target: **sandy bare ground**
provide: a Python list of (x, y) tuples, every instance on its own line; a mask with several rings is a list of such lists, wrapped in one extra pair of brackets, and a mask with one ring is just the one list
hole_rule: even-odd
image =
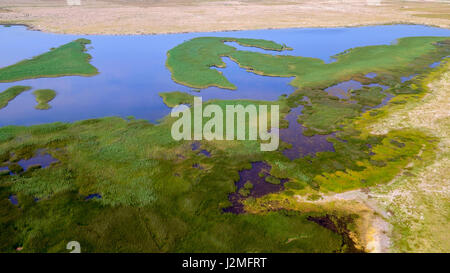
[(58, 33), (83, 34), (146, 34), (215, 31), (276, 28), (350, 26), (398, 23), (424, 24), (450, 28), (450, 1), (444, 1), (333, 0), (325, 1), (301, 0), (251, 0), (231, 1), (217, 0), (213, 1), (201, 0), (171, 0), (167, 1), (155, 0), (104, 0), (100, 1), (92, 0), (82, 0), (79, 6), (68, 5), (66, 1), (75, 2), (79, 0), (0, 0), (0, 23), (26, 24), (35, 29)]

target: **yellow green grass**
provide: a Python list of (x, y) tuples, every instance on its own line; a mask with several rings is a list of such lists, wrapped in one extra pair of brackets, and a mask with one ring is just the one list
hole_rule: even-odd
[(46, 110), (51, 108), (51, 107), (48, 103), (53, 100), (56, 96), (56, 92), (54, 90), (48, 89), (41, 89), (33, 91), (33, 95), (35, 96), (36, 100), (38, 103), (39, 104), (35, 106), (36, 109), (41, 110)]
[(90, 64), (91, 56), (85, 52), (86, 50), (86, 45), (90, 43), (90, 41), (86, 39), (79, 39), (51, 50), (48, 52), (40, 55), (0, 69), (0, 82), (11, 82), (29, 79), (48, 77), (57, 77), (73, 75), (86, 76), (92, 76), (97, 74), (98, 72), (96, 68)]

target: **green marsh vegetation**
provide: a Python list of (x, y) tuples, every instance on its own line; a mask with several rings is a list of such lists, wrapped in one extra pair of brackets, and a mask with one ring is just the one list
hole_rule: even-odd
[[(432, 152), (436, 144), (435, 137), (415, 129), (391, 131), (383, 135), (372, 135), (368, 128), (393, 108), (403, 106), (398, 102), (421, 98), (428, 90), (422, 76), (404, 83), (398, 83), (405, 73), (417, 72), (428, 73), (424, 67), (448, 53), (448, 44), (436, 38), (402, 39), (397, 45), (355, 49), (340, 55), (334, 67), (314, 59), (239, 51), (222, 43), (229, 38), (196, 38), (169, 51), (167, 63), (177, 81), (196, 88), (208, 86), (234, 87), (219, 72), (209, 67), (223, 65), (220, 56), (228, 56), (271, 74), (285, 72), (306, 84), (287, 97), (281, 97), (276, 101), (214, 100), (204, 104), (214, 103), (223, 108), (228, 104), (279, 104), (282, 117), (299, 104), (304, 105), (303, 114), (297, 119), (308, 128), (306, 134), (335, 133), (330, 139), (334, 144), (335, 152), (323, 152), (291, 161), (279, 151), (261, 153), (258, 141), (201, 141), (201, 148), (210, 151), (211, 157), (199, 156), (191, 147), (192, 141), (175, 142), (169, 131), (175, 119), (168, 116), (156, 125), (143, 120), (112, 117), (68, 123), (56, 123), (32, 126), (8, 126), (0, 128), (0, 165), (31, 157), (38, 149), (45, 149), (60, 162), (49, 168), (0, 177), (0, 222), (2, 233), (0, 237), (0, 252), (14, 252), (17, 247), (23, 247), (23, 252), (65, 252), (66, 243), (76, 238), (81, 244), (83, 251), (116, 252), (334, 252), (353, 251), (347, 238), (340, 233), (354, 229), (352, 221), (346, 222), (337, 232), (322, 227), (311, 220), (326, 216), (336, 222), (355, 217), (351, 212), (327, 208), (306, 209), (294, 201), (293, 195), (308, 195), (312, 201), (329, 192), (340, 192), (388, 182), (423, 150)], [(232, 205), (227, 196), (236, 190), (240, 170), (251, 168), (251, 162), (263, 161), (271, 166), (268, 182), (276, 183), (287, 178), (283, 192), (243, 201), (248, 213), (236, 215), (221, 210)], [(384, 97), (383, 91), (376, 87), (351, 91), (349, 100), (341, 100), (326, 93), (321, 88), (351, 78), (359, 78), (364, 84), (377, 83), (391, 86), (386, 91), (396, 95), (386, 106), (361, 113), (364, 107), (377, 105)], [(179, 92), (159, 93), (169, 108), (181, 103), (189, 104), (193, 97)], [(244, 39), (236, 42), (246, 46), (256, 45), (264, 49), (285, 50), (285, 46)], [(7, 198), (12, 194), (18, 195), (19, 206), (12, 205)], [(378, 72), (376, 79), (363, 78), (364, 72)], [(247, 196), (253, 186), (250, 180), (241, 191)], [(101, 193), (102, 199), (85, 200), (86, 195)], [(381, 57), (389, 53), (395, 62)], [(367, 56), (368, 65), (358, 59)], [(325, 76), (315, 79), (322, 69)], [(191, 166), (200, 165), (202, 169)]]
[[(319, 153), (316, 157), (306, 157), (289, 162), (284, 159), (265, 155), (264, 160), (274, 167), (270, 173), (276, 177), (291, 179), (286, 185), (286, 190), (280, 194), (282, 199), (293, 195), (308, 193), (312, 190), (324, 192), (341, 192), (389, 182), (419, 154), (425, 151), (434, 151), (438, 140), (430, 134), (414, 129), (392, 131), (384, 135), (371, 135), (366, 126), (386, 115), (389, 109), (421, 97), (428, 91), (422, 75), (414, 80), (400, 83), (400, 77), (415, 74), (427, 74), (429, 70), (428, 65), (450, 54), (450, 43), (448, 38), (421, 37), (400, 39), (396, 45), (368, 47), (353, 49), (337, 56), (337, 62), (330, 64), (321, 64), (314, 67), (316, 60), (287, 56), (275, 56), (258, 53), (232, 50), (227, 56), (251, 72), (263, 75), (278, 76), (296, 76), (292, 84), (300, 88), (287, 98), (287, 103), (291, 108), (299, 104), (305, 105), (303, 112), (298, 121), (307, 127), (306, 135), (325, 134), (338, 131), (336, 139), (332, 139), (336, 152)], [(348, 100), (340, 100), (323, 92), (324, 88), (342, 81), (352, 79), (359, 80), (364, 84), (377, 83), (391, 87), (383, 93), (382, 87), (367, 87), (349, 92), (351, 96)], [(274, 196), (270, 195), (262, 198), (260, 202), (247, 202), (247, 208), (251, 211), (258, 211), (255, 207), (266, 208)], [(386, 108), (370, 110), (361, 117), (364, 108), (378, 106), (386, 96), (386, 92), (396, 96)], [(363, 75), (375, 71), (377, 75), (376, 79), (368, 79)], [(212, 50), (201, 50), (202, 54), (211, 54)], [(198, 78), (205, 81), (206, 74), (201, 73)], [(275, 205), (274, 209), (284, 208)], [(195, 43), (192, 50), (197, 51)], [(306, 96), (308, 102), (303, 101)], [(317, 196), (314, 192), (311, 196)]]
[(27, 86), (13, 86), (4, 91), (0, 93), (0, 109), (1, 109), (7, 106), (9, 102), (13, 100), (15, 98), (22, 93), (31, 89), (31, 87)]
[(96, 68), (90, 64), (91, 56), (85, 52), (86, 50), (86, 45), (90, 43), (90, 41), (86, 39), (79, 39), (51, 50), (48, 52), (43, 54), (0, 69), (0, 82), (11, 82), (29, 79), (47, 77), (56, 77), (73, 75), (88, 76), (96, 75), (98, 72)]
[[(279, 100), (274, 102), (270, 102), (258, 100), (233, 100), (213, 99), (202, 103), (203, 109), (209, 105), (216, 105), (220, 107), (223, 114), (223, 118), (222, 122), (225, 127), (227, 122), (226, 118), (227, 112), (227, 106), (235, 106), (240, 105), (244, 107), (251, 106), (256, 106), (256, 112), (259, 112), (258, 105), (266, 105), (268, 106), (275, 105), (279, 106), (281, 114), (285, 115), (289, 111), (289, 107), (287, 106), (287, 102), (286, 97), (280, 96)], [(164, 102), (168, 107), (172, 108), (176, 106), (181, 104), (193, 106), (194, 96), (183, 92), (176, 91), (174, 92), (167, 92), (159, 93), (160, 97), (162, 97)], [(268, 111), (268, 124), (270, 125), (271, 118), (270, 113), (271, 108), (269, 106)], [(248, 128), (249, 124), (248, 114), (245, 119), (245, 128)], [(203, 118), (202, 126), (205, 126), (208, 120)], [(191, 115), (191, 120), (194, 120), (194, 111), (190, 111)], [(285, 122), (281, 121), (280, 124), (281, 127), (286, 125)], [(246, 129), (246, 138), (248, 138), (249, 131), (250, 130)], [(235, 117), (235, 123), (234, 125), (237, 129), (237, 120)], [(223, 135), (223, 139), (225, 139), (225, 135)], [(193, 129), (191, 135), (191, 137), (193, 133)], [(250, 140), (249, 143), (253, 143)]]
[(365, 87), (359, 90), (355, 90), (351, 91), (352, 99), (356, 100), (360, 104), (367, 106), (372, 107), (376, 106), (382, 103), (383, 99), (387, 96), (382, 91), (382, 87)]
[(224, 38), (223, 37), (222, 42), (235, 42), (240, 45), (242, 46), (259, 48), (267, 50), (278, 51), (291, 50), (293, 49), (285, 45), (281, 45), (272, 41), (260, 39), (238, 38)]
[(236, 86), (228, 81), (220, 72), (214, 69), (209, 69), (212, 67), (225, 67), (225, 63), (221, 59), (222, 56), (228, 56), (233, 52), (237, 50), (234, 47), (226, 45), (223, 42), (237, 42), (239, 45), (257, 47), (269, 50), (280, 51), (290, 49), (284, 46), (270, 41), (254, 39), (221, 38), (211, 37), (202, 37), (193, 39), (178, 46), (168, 51), (167, 66), (172, 73), (172, 79), (177, 82), (195, 88), (204, 88), (214, 86), (229, 89), (236, 89)]
[(56, 92), (54, 90), (48, 89), (41, 89), (33, 91), (33, 95), (35, 96), (36, 100), (38, 103), (35, 108), (41, 110), (46, 110), (51, 108), (51, 107), (48, 103), (53, 100), (56, 96)]
[(266, 182), (273, 184), (279, 184), (281, 183), (280, 179), (277, 178), (272, 176), (267, 176), (265, 179)]

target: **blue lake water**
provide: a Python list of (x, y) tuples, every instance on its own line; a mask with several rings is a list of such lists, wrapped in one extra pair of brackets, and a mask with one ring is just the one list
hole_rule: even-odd
[(365, 77), (373, 79), (374, 78), (377, 76), (377, 73), (372, 73), (374, 72), (370, 73), (369, 73), (365, 75)]
[(133, 36), (93, 35), (70, 35), (54, 34), (28, 30), (24, 26), (0, 27), (0, 68), (46, 52), (51, 48), (59, 46), (79, 38), (87, 38), (93, 41), (88, 52), (93, 56), (92, 63), (101, 73), (93, 77), (72, 76), (57, 78), (47, 78), (28, 80), (11, 83), (0, 83), (0, 92), (14, 85), (30, 85), (35, 89), (48, 88), (56, 90), (58, 95), (50, 104), (53, 108), (44, 111), (34, 109), (36, 103), (31, 91), (21, 94), (6, 107), (0, 110), (0, 126), (11, 125), (29, 125), (59, 121), (68, 122), (85, 119), (109, 116), (133, 116), (155, 122), (169, 113), (170, 109), (163, 104), (158, 92), (174, 91), (179, 90), (202, 96), (204, 100), (215, 99), (251, 99), (274, 100), (283, 94), (291, 94), (295, 89), (288, 84), (292, 79), (260, 76), (247, 72), (226, 57), (227, 68), (221, 70), (230, 81), (239, 88), (233, 91), (216, 88), (208, 88), (195, 93), (189, 88), (173, 82), (169, 71), (165, 65), (167, 51), (179, 44), (194, 37), (207, 36), (237, 37), (267, 39), (292, 47), (293, 51), (275, 52), (247, 47), (236, 46), (241, 49), (274, 54), (284, 54), (320, 58), (327, 62), (332, 62), (334, 55), (351, 48), (361, 46), (390, 44), (400, 37), (419, 36), (450, 36), (450, 30), (423, 26), (401, 25), (346, 28), (333, 28), (321, 29), (317, 28), (243, 31), (227, 32), (174, 34)]

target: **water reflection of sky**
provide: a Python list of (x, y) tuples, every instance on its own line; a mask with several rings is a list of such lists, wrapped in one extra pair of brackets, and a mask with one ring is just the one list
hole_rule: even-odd
[[(402, 26), (380, 26), (349, 28), (317, 29), (294, 29), (174, 34), (137, 36), (61, 35), (28, 30), (23, 26), (0, 27), (0, 51), (2, 55), (0, 59), (0, 66), (3, 67), (48, 51), (52, 47), (56, 47), (82, 37), (93, 40), (89, 53), (93, 56), (92, 63), (102, 73), (93, 77), (81, 77), (75, 76), (29, 80), (12, 83), (0, 83), (0, 91), (15, 85), (31, 85), (33, 89), (48, 88), (56, 90), (58, 95), (50, 104), (53, 108), (45, 111), (33, 109), (36, 104), (31, 91), (21, 94), (5, 108), (0, 110), (0, 126), (9, 125), (27, 125), (59, 121), (71, 121), (108, 116), (130, 116), (156, 121), (169, 113), (170, 109), (163, 104), (158, 92), (172, 91), (176, 90), (190, 92), (191, 88), (180, 85), (172, 81), (170, 73), (165, 65), (167, 51), (177, 45), (191, 38), (202, 36), (244, 37), (248, 38), (268, 39), (291, 47), (295, 50), (282, 52), (270, 52), (270, 54), (284, 54), (320, 58), (327, 62), (332, 61), (330, 57), (347, 49), (359, 46), (390, 44), (397, 38), (411, 36), (450, 36), (450, 30), (421, 26), (400, 25)], [(234, 91), (211, 88), (199, 92), (206, 100), (215, 98), (226, 99), (252, 99), (275, 100), (282, 94), (289, 94), (295, 90), (287, 84), (292, 79), (260, 76), (246, 72), (228, 59), (224, 58), (228, 67), (222, 70), (229, 80), (239, 88)], [(268, 51), (246, 47), (240, 48), (268, 53)]]

